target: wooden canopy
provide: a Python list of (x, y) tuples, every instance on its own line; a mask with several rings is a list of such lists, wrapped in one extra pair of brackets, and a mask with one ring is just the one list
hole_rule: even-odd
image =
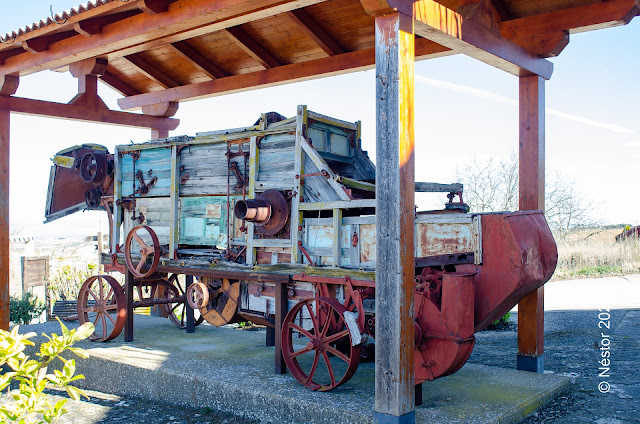
[(557, 56), (568, 45), (570, 33), (624, 24), (638, 14), (638, 3), (634, 0), (494, 0), (483, 2), (460, 0), (381, 1), (377, 0), (244, 0), (98, 0), (75, 10), (5, 35), (0, 48), (0, 75), (26, 75), (48, 69), (64, 71), (72, 64), (85, 59), (102, 58), (109, 63), (99, 76), (100, 80), (121, 93), (120, 108), (131, 109), (154, 104), (199, 98), (370, 68), (374, 67), (374, 16), (386, 7), (411, 14), (412, 2), (416, 21), (416, 60), (463, 52), (515, 74), (526, 72), (537, 74), (547, 79), (551, 76), (551, 64), (537, 58)]

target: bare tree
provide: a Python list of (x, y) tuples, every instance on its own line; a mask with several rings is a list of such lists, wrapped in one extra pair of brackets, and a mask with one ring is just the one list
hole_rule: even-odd
[[(518, 209), (518, 159), (515, 153), (511, 153), (509, 157), (501, 159), (492, 158), (485, 161), (474, 160), (463, 168), (457, 171), (457, 180), (464, 184), (464, 199), (469, 204), (471, 212), (485, 212), (510, 211)], [(575, 188), (575, 182), (556, 171), (547, 171), (545, 193), (545, 214), (551, 227), (555, 229), (567, 230), (574, 227), (598, 224), (591, 214), (595, 207), (592, 202), (579, 194)]]

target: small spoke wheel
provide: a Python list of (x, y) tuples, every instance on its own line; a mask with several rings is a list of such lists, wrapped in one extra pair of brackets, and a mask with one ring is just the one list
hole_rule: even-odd
[(196, 282), (189, 286), (187, 293), (187, 301), (191, 307), (195, 310), (201, 308), (209, 303), (209, 291), (208, 286), (200, 282)]
[[(140, 278), (145, 278), (153, 274), (156, 270), (158, 266), (160, 257), (160, 247), (158, 238), (155, 232), (148, 226), (141, 225), (135, 227), (129, 232), (125, 241), (125, 262), (128, 268), (135, 277)], [(147, 259), (151, 256), (152, 261), (147, 271), (143, 273), (142, 269), (147, 263)], [(140, 252), (140, 258), (134, 260), (132, 256), (132, 252)]]
[[(170, 296), (175, 296), (180, 298), (178, 301), (170, 303), (164, 304), (165, 311), (168, 317), (178, 328), (182, 329), (186, 328), (186, 315), (185, 298), (183, 295), (183, 290), (178, 278), (178, 274), (173, 274), (166, 280), (161, 280), (161, 284), (164, 286), (167, 284), (171, 285), (174, 289), (165, 289), (163, 297), (165, 299), (170, 299)], [(198, 309), (194, 309), (195, 326), (200, 325), (204, 320)], [(177, 290), (178, 296), (175, 295)]]
[(91, 276), (84, 282), (79, 292), (77, 304), (77, 308), (79, 323), (83, 324), (87, 322), (92, 322), (95, 327), (95, 331), (90, 337), (91, 341), (104, 342), (112, 339), (118, 336), (124, 327), (126, 317), (125, 294), (123, 288), (113, 277), (105, 275)]
[(327, 391), (339, 386), (349, 380), (355, 372), (359, 363), (360, 355), (360, 346), (352, 346), (351, 334), (342, 315), (348, 310), (335, 299), (321, 297), (305, 299), (296, 304), (289, 312), (284, 321), (282, 331), (282, 353), (287, 366), (295, 378), (304, 386), (315, 391)]

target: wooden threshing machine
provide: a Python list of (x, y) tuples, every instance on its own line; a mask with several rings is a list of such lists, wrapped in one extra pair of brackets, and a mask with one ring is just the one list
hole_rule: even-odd
[[(254, 126), (117, 146), (112, 155), (102, 146), (82, 145), (59, 152), (53, 160), (46, 215), (49, 221), (82, 209), (105, 209), (110, 219), (110, 253), (101, 257), (107, 271), (131, 272), (125, 287), (109, 276), (93, 276), (84, 283), (78, 301), (78, 319), (96, 323), (95, 341), (106, 341), (118, 336), (134, 306), (156, 306), (162, 309), (180, 328), (192, 323), (193, 308), (200, 313), (196, 323), (206, 321), (215, 326), (247, 320), (267, 326), (278, 355), (300, 383), (313, 390), (331, 390), (351, 378), (367, 348), (374, 344), (376, 287), (375, 279), (376, 231), (376, 223), (375, 166), (361, 148), (360, 125), (317, 114), (300, 105), (295, 117), (287, 119), (275, 113), (263, 114)], [(558, 252), (542, 211), (481, 214), (467, 213), (460, 184), (416, 183), (416, 191), (447, 192), (448, 201), (444, 210), (415, 213), (415, 384), (453, 373), (463, 365), (472, 351), (475, 333), (506, 313), (526, 294), (546, 283), (555, 269)], [(184, 289), (178, 276), (186, 276)]]

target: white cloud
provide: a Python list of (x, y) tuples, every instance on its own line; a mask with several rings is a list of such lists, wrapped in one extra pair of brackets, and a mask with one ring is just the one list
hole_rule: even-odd
[[(416, 81), (430, 86), (446, 89), (456, 92), (496, 102), (514, 106), (518, 106), (518, 101), (515, 99), (495, 94), (489, 91), (449, 82), (425, 77), (416, 74)], [(618, 133), (627, 134), (634, 134), (633, 130), (614, 124), (596, 121), (590, 118), (567, 113), (550, 108), (546, 108), (547, 115), (559, 117), (559, 118), (607, 130)]]

